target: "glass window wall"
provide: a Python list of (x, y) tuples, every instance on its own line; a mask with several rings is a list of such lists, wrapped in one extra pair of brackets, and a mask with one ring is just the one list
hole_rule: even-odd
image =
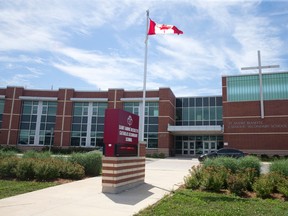
[(214, 97), (206, 97), (184, 98), (176, 98), (176, 125), (185, 125), (189, 126), (200, 125), (198, 126), (205, 125), (222, 125), (222, 97), (218, 96)]
[[(256, 101), (260, 100), (260, 95), (259, 74), (252, 75), (238, 76), (227, 77), (227, 97), (228, 101)], [(288, 99), (288, 73), (274, 73), (272, 74), (262, 74), (263, 96), (264, 100), (275, 100)]]
[(103, 147), (104, 122), (105, 114), (105, 110), (107, 107), (107, 103), (89, 102), (75, 102), (73, 109), (72, 129), (71, 136), (71, 146), (92, 147)]
[(57, 102), (45, 101), (23, 101), (22, 111), (20, 123), (20, 132), (19, 139), (18, 143), (25, 145), (48, 145), (53, 144), (54, 136), (53, 131), (55, 126), (57, 106)]
[[(157, 102), (146, 102), (145, 105), (145, 116), (144, 135), (144, 139), (147, 143), (147, 148), (158, 148), (158, 122), (159, 110), (159, 106)], [(139, 115), (140, 103), (138, 102), (128, 102), (124, 103), (124, 110), (130, 112), (134, 114)]]

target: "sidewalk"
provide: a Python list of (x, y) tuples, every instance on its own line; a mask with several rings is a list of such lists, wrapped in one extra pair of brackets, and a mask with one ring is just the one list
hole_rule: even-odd
[(145, 183), (142, 185), (119, 194), (103, 194), (101, 191), (102, 187), (101, 184), (102, 178), (98, 177), (90, 178), (45, 189), (0, 200), (0, 215), (11, 216), (77, 216), (81, 215), (90, 216), (94, 215), (117, 216), (122, 216), (132, 215), (161, 199), (164, 195), (178, 188), (183, 182), (183, 177), (188, 175), (188, 170), (194, 165), (198, 164), (198, 159), (184, 159), (170, 158), (168, 159), (147, 159), (146, 164)]

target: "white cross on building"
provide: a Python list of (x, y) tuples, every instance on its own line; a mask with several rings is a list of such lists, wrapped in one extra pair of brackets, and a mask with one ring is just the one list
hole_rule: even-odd
[(243, 70), (247, 70), (258, 69), (259, 71), (259, 82), (260, 98), (260, 102), (261, 116), (262, 120), (264, 117), (264, 110), (263, 93), (262, 76), (262, 69), (273, 68), (279, 68), (279, 65), (274, 65), (262, 66), (261, 63), (261, 57), (259, 49), (258, 52), (258, 66), (254, 67), (244, 67), (240, 69)]

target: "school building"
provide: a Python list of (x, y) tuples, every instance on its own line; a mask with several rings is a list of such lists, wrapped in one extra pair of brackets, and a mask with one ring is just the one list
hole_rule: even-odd
[[(274, 155), (288, 155), (288, 71), (279, 73), (266, 73), (262, 75), (262, 89), (260, 93), (259, 82), (259, 74), (253, 74), (222, 77), (222, 95), (197, 97), (176, 97), (170, 88), (161, 88), (146, 92), (144, 135), (147, 153), (163, 153), (167, 156), (193, 156), (212, 151), (223, 147), (240, 149), (247, 153)], [(141, 116), (143, 91), (127, 91), (123, 89), (108, 89), (108, 91), (78, 91), (73, 89), (41, 90), (26, 89), (22, 87), (0, 88), (0, 146), (15, 146), (23, 149), (40, 148), (51, 145), (59, 148), (82, 147), (96, 148), (103, 146), (103, 138), (105, 111), (106, 108), (113, 108), (122, 109)]]

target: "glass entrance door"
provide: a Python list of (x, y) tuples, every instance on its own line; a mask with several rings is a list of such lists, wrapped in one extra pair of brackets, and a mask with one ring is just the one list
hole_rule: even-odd
[(195, 142), (193, 141), (183, 141), (182, 146), (182, 155), (188, 155), (186, 156), (195, 155)]
[(217, 147), (216, 142), (212, 141), (207, 141), (203, 142), (203, 152), (204, 154), (207, 153), (213, 152), (217, 150)]

